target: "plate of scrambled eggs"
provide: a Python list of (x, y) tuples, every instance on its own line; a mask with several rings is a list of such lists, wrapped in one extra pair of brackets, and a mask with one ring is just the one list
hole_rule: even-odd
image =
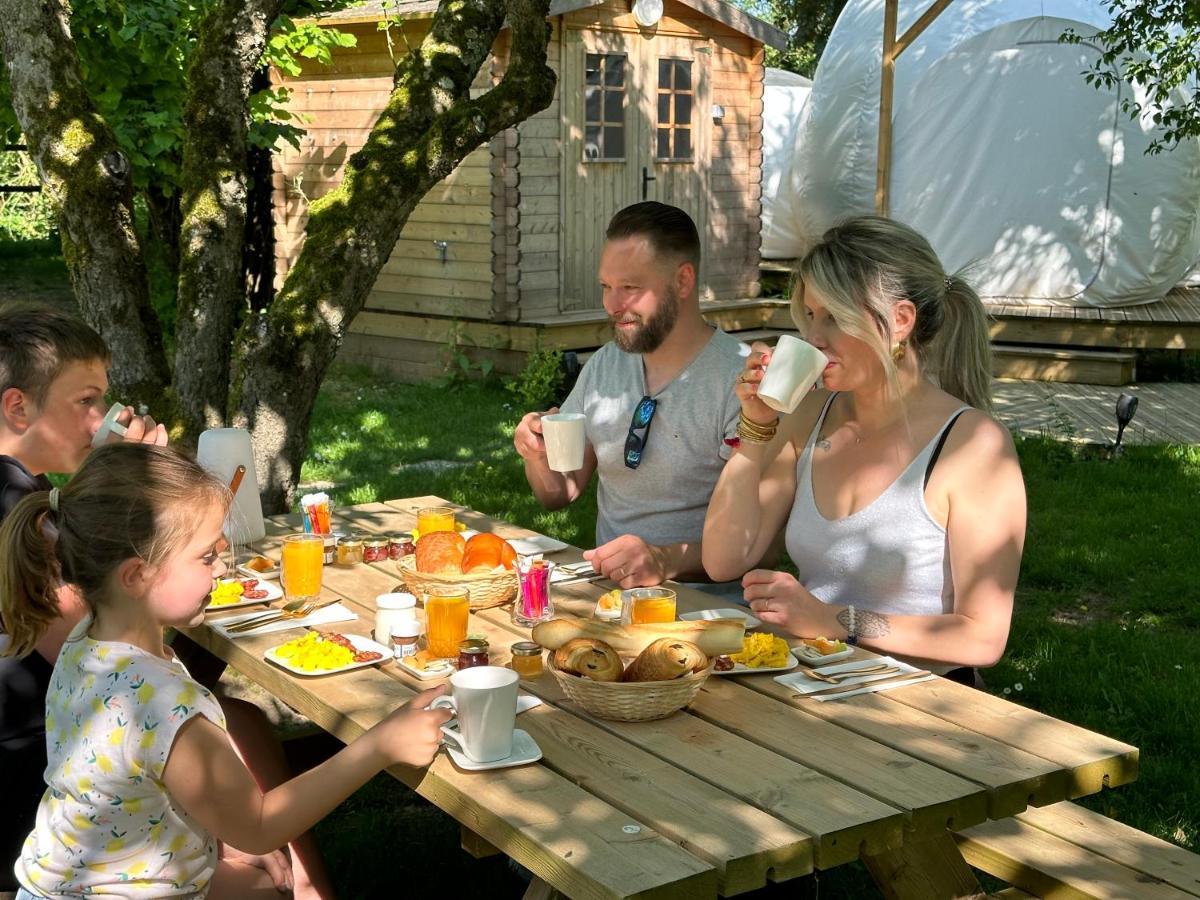
[(733, 654), (728, 657), (734, 664), (732, 668), (725, 670), (719, 665), (714, 667), (713, 674), (722, 675), (776, 672), (788, 671), (796, 667), (799, 663), (783, 638), (768, 633), (757, 632), (745, 634), (742, 652)]
[(270, 649), (264, 653), (264, 658), (297, 675), (325, 675), (377, 664), (393, 657), (391, 649), (359, 635), (308, 631), (302, 635)]

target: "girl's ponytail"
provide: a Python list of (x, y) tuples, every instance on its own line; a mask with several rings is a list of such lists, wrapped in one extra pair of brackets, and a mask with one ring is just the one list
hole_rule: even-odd
[(53, 540), (48, 534), (55, 526), (56, 513), (51, 509), (50, 492), (41, 491), (25, 496), (5, 518), (0, 528), (0, 603), (0, 629), (9, 639), (8, 647), (0, 649), (0, 655), (25, 656), (31, 652), (52, 621), (59, 615), (57, 592), (59, 581), (59, 568), (54, 551)]
[(978, 295), (971, 285), (958, 275), (950, 275), (945, 280), (945, 296), (943, 302), (943, 324), (937, 334), (931, 354), (939, 385), (943, 390), (975, 408), (990, 413), (992, 409), (991, 390), (991, 349), (987, 314)]

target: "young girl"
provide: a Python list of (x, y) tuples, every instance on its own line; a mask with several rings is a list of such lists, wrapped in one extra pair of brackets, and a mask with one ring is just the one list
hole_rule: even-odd
[[(199, 624), (214, 580), (224, 574), (222, 529), (229, 501), (228, 490), (198, 465), (172, 449), (122, 443), (95, 451), (65, 488), (29, 494), (8, 516), (0, 529), (0, 629), (8, 637), (6, 654), (27, 654), (56, 613), (55, 591), (60, 581), (78, 587), (91, 613), (71, 633), (56, 662), (46, 700), (48, 786), (15, 870), (26, 897), (76, 897), (89, 894), (144, 898), (174, 896), (228, 898), (275, 895), (270, 869), (281, 889), (288, 884), (275, 851), (309, 828), (380, 770), (395, 763), (426, 766), (435, 754), (448, 709), (427, 710), (438, 689), (422, 693), (323, 764), (263, 795), (228, 740), (220, 707), (210, 692), (193, 680), (163, 642), (163, 628)], [(218, 859), (217, 840), (265, 858)]]

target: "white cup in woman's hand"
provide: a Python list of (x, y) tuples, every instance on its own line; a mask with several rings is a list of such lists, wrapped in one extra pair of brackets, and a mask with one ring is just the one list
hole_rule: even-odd
[(792, 413), (812, 388), (828, 363), (824, 354), (810, 343), (788, 335), (781, 335), (771, 355), (770, 361), (758, 386), (757, 395), (762, 402), (774, 410), (787, 414)]

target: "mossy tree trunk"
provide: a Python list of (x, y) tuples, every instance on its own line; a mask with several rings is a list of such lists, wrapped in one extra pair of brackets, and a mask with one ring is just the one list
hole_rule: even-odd
[[(174, 384), (169, 387), (159, 325), (150, 309), (144, 260), (133, 229), (128, 171), (109, 130), (82, 88), (65, 0), (0, 0), (0, 41), (10, 69), (15, 108), (48, 192), (61, 207), (68, 264), (84, 314), (114, 348), (113, 385), (122, 397), (145, 400), (161, 411), (164, 397), (174, 396), (185, 433), (229, 422), (252, 430), (265, 507), (276, 512), (291, 500), (305, 452), (312, 409), (322, 380), (418, 201), (472, 150), (551, 103), (556, 77), (546, 64), (549, 0), (443, 0), (424, 42), (399, 61), (390, 100), (361, 150), (351, 157), (339, 188), (311, 205), (304, 247), (274, 301), (263, 312), (238, 315), (246, 294), (241, 275), (246, 204), (247, 126), (246, 98), (270, 23), (285, 0), (218, 0), (206, 21), (190, 70), (177, 336)], [(470, 89), (503, 26), (511, 28), (510, 60), (501, 82), (474, 99)]]

